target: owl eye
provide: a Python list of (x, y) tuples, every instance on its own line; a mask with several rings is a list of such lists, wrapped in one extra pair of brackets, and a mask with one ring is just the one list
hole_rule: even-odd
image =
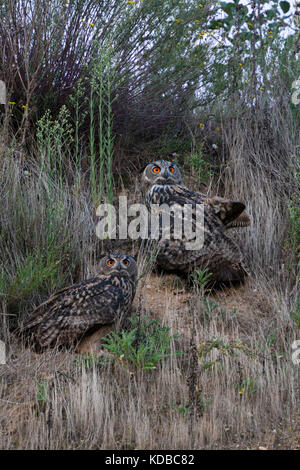
[(170, 172), (172, 173), (176, 172), (175, 171), (174, 167), (170, 166), (172, 167), (169, 167)]
[(110, 259), (107, 261), (107, 265), (111, 267), (112, 266), (116, 263), (115, 262), (113, 259)]
[(124, 259), (126, 260), (123, 260), (123, 263), (126, 267), (129, 266), (130, 263), (128, 259)]
[(154, 167), (152, 171), (154, 172), (152, 173), (158, 174), (160, 172), (160, 168), (158, 167)]

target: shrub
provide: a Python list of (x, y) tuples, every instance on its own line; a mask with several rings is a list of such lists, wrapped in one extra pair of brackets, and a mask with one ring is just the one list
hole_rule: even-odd
[[(208, 45), (199, 42), (198, 33), (207, 23), (211, 1), (207, 1), (204, 8), (199, 6), (199, 1), (181, 2), (174, 0), (166, 0), (159, 2), (155, 0), (128, 2), (124, 0), (73, 0), (69, 2), (53, 1), (7, 0), (1, 5), (0, 26), (0, 45), (3, 52), (0, 64), (0, 79), (6, 79), (9, 101), (15, 103), (11, 108), (7, 105), (6, 117), (13, 126), (20, 131), (22, 143), (26, 141), (30, 124), (36, 122), (49, 108), (54, 118), (80, 79), (90, 78), (93, 61), (102, 57), (103, 51), (111, 46), (118, 77), (118, 94), (114, 107), (115, 125), (119, 133), (130, 132), (143, 133), (147, 127), (152, 132), (169, 124), (170, 118), (177, 119), (191, 105), (207, 53)], [(90, 94), (88, 79), (85, 83), (85, 97)]]
[[(104, 341), (104, 347), (120, 358), (121, 362), (125, 364), (129, 368), (133, 366), (143, 370), (155, 369), (160, 361), (172, 355), (172, 342), (177, 335), (170, 335), (170, 328), (160, 325), (159, 320), (153, 320), (149, 321), (146, 317), (139, 318), (135, 316), (130, 319), (130, 325), (132, 329), (128, 331), (123, 330), (119, 333), (112, 332)], [(178, 352), (173, 354), (179, 354)]]

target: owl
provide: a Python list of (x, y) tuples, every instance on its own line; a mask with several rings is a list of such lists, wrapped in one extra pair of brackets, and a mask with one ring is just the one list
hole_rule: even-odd
[(60, 290), (35, 309), (28, 321), (17, 333), (32, 338), (37, 350), (64, 344), (70, 345), (79, 341), (85, 334), (96, 329), (109, 325), (115, 324), (120, 325), (127, 317), (135, 295), (137, 280), (137, 264), (133, 257), (118, 253), (100, 255), (98, 274), (94, 277)]
[(211, 274), (211, 280), (226, 281), (239, 280), (244, 277), (247, 271), (244, 261), (242, 252), (237, 242), (230, 237), (228, 233), (229, 229), (249, 226), (250, 222), (248, 215), (244, 212), (245, 204), (216, 196), (210, 198), (206, 195), (189, 189), (183, 185), (181, 173), (177, 163), (163, 160), (158, 160), (147, 165), (143, 171), (142, 176), (146, 205), (149, 212), (153, 204), (160, 205), (165, 204), (169, 207), (179, 207), (183, 208), (186, 203), (192, 206), (191, 222), (195, 227), (195, 212), (196, 204), (204, 204), (204, 243), (200, 249), (186, 249), (186, 238), (177, 239), (172, 236), (168, 239), (164, 239), (162, 230), (160, 230), (158, 248), (156, 261), (159, 266), (168, 271), (179, 271), (187, 273), (192, 271), (196, 268), (202, 269), (207, 268)]

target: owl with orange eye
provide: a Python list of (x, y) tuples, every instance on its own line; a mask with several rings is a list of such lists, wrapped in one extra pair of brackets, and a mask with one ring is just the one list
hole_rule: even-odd
[(38, 352), (57, 345), (76, 345), (86, 335), (108, 325), (120, 326), (127, 318), (136, 292), (137, 276), (137, 265), (135, 259), (131, 256), (119, 253), (101, 255), (99, 261), (98, 274), (94, 277), (60, 290), (39, 306), (35, 310), (25, 324), (14, 332), (19, 336), (24, 336), (34, 348)]
[[(248, 272), (244, 260), (242, 249), (235, 239), (228, 234), (229, 229), (245, 227), (251, 224), (248, 215), (244, 212), (245, 206), (242, 202), (233, 201), (217, 196), (209, 197), (205, 194), (191, 190), (183, 185), (181, 172), (176, 162), (162, 160), (158, 160), (148, 164), (142, 171), (142, 179), (145, 196), (145, 203), (150, 213), (152, 205), (166, 205), (170, 208), (178, 207), (183, 209), (186, 204), (192, 207), (191, 223), (195, 230), (196, 204), (202, 204), (204, 208), (204, 222), (203, 226), (204, 236), (204, 242), (202, 248), (193, 250), (186, 249), (186, 238), (171, 237), (164, 239), (163, 228), (160, 227), (158, 248), (156, 258), (157, 265), (167, 271), (175, 271), (185, 273), (189, 273), (197, 269), (203, 269), (207, 268), (211, 275), (210, 279), (217, 281), (241, 281)], [(175, 220), (171, 218), (171, 231)]]

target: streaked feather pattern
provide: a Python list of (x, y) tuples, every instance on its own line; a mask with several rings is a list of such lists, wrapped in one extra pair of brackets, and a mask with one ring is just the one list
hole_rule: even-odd
[[(165, 240), (160, 235), (159, 248), (157, 255), (157, 264), (167, 270), (189, 272), (198, 267), (202, 269), (207, 267), (213, 275), (212, 279), (225, 280), (232, 278), (244, 277), (247, 270), (244, 263), (244, 259), (241, 249), (235, 240), (226, 233), (228, 229), (247, 226), (251, 223), (248, 216), (244, 211), (245, 207), (243, 203), (230, 200), (216, 196), (210, 198), (206, 195), (189, 189), (183, 185), (180, 171), (176, 163), (160, 160), (151, 163), (144, 169), (143, 180), (146, 191), (145, 200), (149, 211), (152, 204), (184, 207), (187, 203), (192, 206), (192, 223), (195, 228), (195, 220), (196, 204), (204, 204), (204, 246), (199, 250), (186, 250), (184, 237), (178, 240), (173, 238)], [(156, 174), (153, 173), (153, 168), (156, 168)], [(174, 178), (172, 183), (173, 174)]]
[[(19, 333), (32, 335), (34, 341), (42, 348), (59, 344), (70, 344), (79, 339), (92, 328), (120, 322), (128, 315), (136, 291), (137, 269), (134, 258), (121, 254), (105, 255), (101, 262), (104, 273), (61, 290), (54, 294), (47, 300), (35, 309), (28, 321), (24, 324)], [(107, 259), (114, 259), (115, 268), (111, 269), (105, 264)], [(130, 260), (128, 268), (121, 263), (123, 259)]]

